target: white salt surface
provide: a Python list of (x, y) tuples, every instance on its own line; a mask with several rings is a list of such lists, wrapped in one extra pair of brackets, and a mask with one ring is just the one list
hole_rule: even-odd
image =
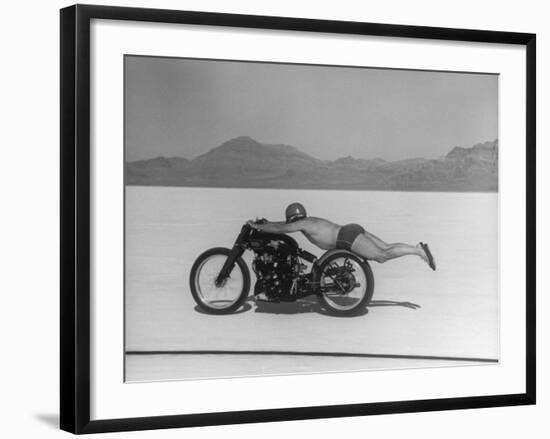
[[(126, 351), (231, 351), (255, 351), (336, 352), (409, 356), (418, 358), (342, 358), (287, 356), (168, 355), (152, 356), (126, 355), (126, 380), (133, 381), (315, 372), (385, 368), (429, 367), (472, 363), (423, 359), (423, 356), (494, 359), (499, 358), (498, 307), (498, 200), (497, 194), (278, 190), (126, 187), (126, 252), (125, 337)], [(231, 247), (244, 221), (258, 216), (274, 220), (282, 220), (285, 206), (292, 201), (301, 201), (313, 216), (325, 217), (341, 224), (356, 222), (388, 242), (429, 243), (437, 262), (437, 271), (433, 272), (417, 257), (405, 257), (382, 264), (371, 263), (375, 277), (374, 298), (367, 312), (351, 318), (338, 318), (321, 313), (314, 300), (281, 305), (270, 304), (259, 309), (251, 300), (237, 313), (224, 316), (208, 315), (198, 311), (188, 288), (189, 272), (196, 257), (206, 249), (217, 246)], [(323, 253), (299, 234), (292, 234), (303, 248), (318, 255)], [(256, 279), (251, 271), (252, 285)]]

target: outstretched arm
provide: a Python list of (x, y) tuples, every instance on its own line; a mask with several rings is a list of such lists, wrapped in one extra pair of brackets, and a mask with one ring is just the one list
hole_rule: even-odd
[(270, 233), (290, 233), (299, 231), (303, 230), (303, 220), (296, 221), (291, 223), (281, 222), (269, 222), (261, 224), (257, 224), (250, 220), (248, 224), (255, 229), (258, 230)]

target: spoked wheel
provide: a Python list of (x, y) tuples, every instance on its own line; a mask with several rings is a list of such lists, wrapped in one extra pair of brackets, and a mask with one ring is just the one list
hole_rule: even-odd
[(320, 285), (321, 293), (317, 296), (321, 304), (326, 311), (334, 315), (339, 315), (343, 316), (356, 314), (366, 307), (372, 298), (374, 290), (374, 277), (371, 269), (368, 263), (357, 256), (349, 252), (336, 252), (321, 263), (319, 268), (320, 276)]
[(212, 314), (226, 314), (236, 311), (244, 302), (247, 298), (250, 286), (250, 276), (248, 268), (241, 257), (238, 258), (228, 278), (224, 281), (222, 285), (216, 286), (216, 279), (226, 260), (230, 253), (229, 248), (212, 248), (199, 256), (193, 265), (190, 275), (190, 285), (192, 296), (201, 309)]

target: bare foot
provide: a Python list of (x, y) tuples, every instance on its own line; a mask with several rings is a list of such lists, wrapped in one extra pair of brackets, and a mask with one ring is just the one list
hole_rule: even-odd
[(416, 246), (416, 247), (418, 250), (418, 256), (425, 262), (429, 265), (429, 262), (426, 254), (420, 243), (419, 242)]
[(435, 260), (429, 248), (428, 244), (427, 244), (420, 242), (418, 245), (421, 249), (422, 250), (420, 254), (421, 258), (428, 264), (431, 269), (435, 271), (436, 267)]

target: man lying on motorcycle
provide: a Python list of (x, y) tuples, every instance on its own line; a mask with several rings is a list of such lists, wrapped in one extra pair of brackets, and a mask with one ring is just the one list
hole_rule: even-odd
[(324, 250), (336, 249), (344, 249), (349, 250), (366, 259), (382, 263), (392, 259), (408, 255), (414, 255), (419, 257), (427, 263), (432, 270), (436, 269), (435, 261), (427, 244), (420, 242), (417, 246), (401, 243), (387, 243), (367, 231), (361, 226), (357, 224), (350, 224), (341, 226), (322, 218), (308, 217), (304, 206), (299, 203), (292, 203), (286, 209), (286, 222), (267, 222), (258, 224), (251, 220), (247, 223), (255, 229), (271, 233), (283, 233), (302, 232), (310, 242)]

